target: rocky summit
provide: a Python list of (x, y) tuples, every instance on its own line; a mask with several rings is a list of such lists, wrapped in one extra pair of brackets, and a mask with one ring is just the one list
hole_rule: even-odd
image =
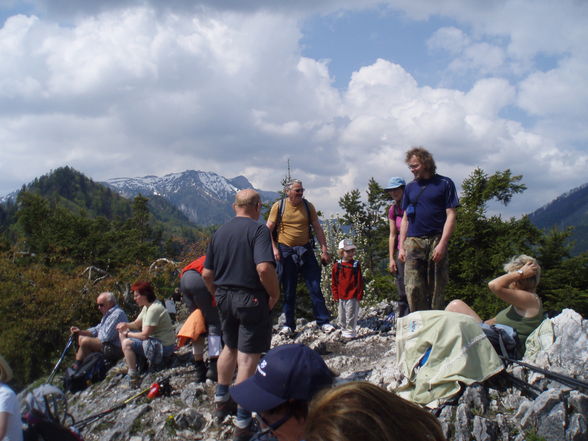
[[(231, 439), (233, 425), (230, 417), (220, 424), (214, 424), (212, 416), (214, 387), (213, 383), (196, 383), (189, 345), (179, 350), (171, 366), (158, 372), (146, 374), (139, 389), (128, 389), (123, 376), (112, 370), (104, 381), (76, 394), (68, 395), (70, 412), (76, 421), (111, 408), (127, 400), (159, 379), (169, 377), (172, 392), (167, 396), (159, 396), (150, 400), (143, 395), (82, 429), (81, 433), (86, 441), (218, 440)], [(466, 387), (459, 397), (434, 410), (438, 416), (448, 440), (465, 441), (516, 440), (580, 441), (588, 439), (588, 391), (572, 389), (524, 367), (511, 365), (506, 370), (515, 377), (536, 387), (536, 392), (532, 395), (513, 386), (513, 382), (500, 376), (483, 383)], [(320, 331), (315, 322), (298, 321), (297, 332), (293, 338), (274, 334), (271, 347), (293, 342), (306, 344), (320, 353), (330, 368), (338, 373), (338, 382), (366, 380), (392, 391), (406, 381), (397, 366), (393, 305), (387, 302), (361, 311), (357, 338), (343, 340), (340, 329), (327, 335)], [(550, 347), (523, 361), (543, 369), (570, 376), (584, 381), (588, 381), (588, 322), (572, 310), (565, 310), (553, 319), (555, 342)]]

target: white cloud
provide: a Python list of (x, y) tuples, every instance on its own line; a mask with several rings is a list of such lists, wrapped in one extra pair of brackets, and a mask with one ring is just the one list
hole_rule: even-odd
[[(344, 90), (334, 89), (329, 62), (302, 57), (300, 18), (312, 13), (332, 12), (344, 7), (363, 8), (373, 4), (352, 1), (292, 2), (257, 1), (185, 2), (173, 0), (153, 7), (135, 2), (38, 2), (38, 16), (13, 15), (0, 30), (0, 193), (5, 193), (65, 162), (98, 180), (119, 176), (157, 175), (188, 169), (212, 170), (228, 177), (244, 174), (261, 188), (277, 189), (290, 158), (294, 176), (304, 179), (309, 197), (325, 212), (338, 211), (337, 198), (354, 187), (364, 188), (372, 175), (382, 184), (392, 175), (410, 176), (404, 162), (404, 152), (411, 145), (423, 145), (433, 151), (441, 173), (453, 177), (458, 185), (477, 165), (490, 173), (507, 168), (523, 174), (530, 189), (513, 208), (514, 213), (529, 211), (581, 182), (588, 156), (579, 146), (588, 139), (586, 81), (584, 7), (566, 1), (560, 10), (541, 0), (535, 10), (528, 2), (486, 3), (457, 1), (388, 2), (413, 17), (425, 18), (437, 13), (453, 19), (454, 24), (433, 31), (426, 43), (431, 51), (448, 51), (447, 73), (452, 76), (469, 75), (472, 85), (461, 89), (420, 84), (404, 66), (382, 58), (359, 67)], [(533, 127), (504, 117), (516, 106), (536, 118)], [(560, 62), (553, 68), (542, 72), (533, 60), (540, 54), (549, 54)], [(560, 24), (547, 23), (549, 14)]]

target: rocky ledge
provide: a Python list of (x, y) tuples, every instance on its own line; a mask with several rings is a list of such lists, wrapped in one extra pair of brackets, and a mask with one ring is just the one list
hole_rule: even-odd
[[(127, 388), (121, 375), (112, 373), (102, 382), (76, 394), (68, 395), (70, 413), (78, 421), (88, 416), (114, 407), (161, 378), (169, 377), (172, 390), (170, 396), (160, 396), (151, 400), (141, 397), (84, 428), (82, 434), (87, 441), (221, 440), (230, 439), (232, 428), (231, 416), (220, 425), (215, 425), (212, 418), (214, 385), (210, 383), (195, 383), (189, 347), (178, 352), (174, 367), (146, 375), (140, 388), (133, 390)], [(458, 441), (522, 440), (577, 441), (588, 439), (588, 391), (574, 390), (526, 368), (512, 365), (506, 370), (517, 378), (538, 388), (536, 394), (529, 394), (513, 386), (512, 381), (500, 377), (465, 388), (461, 396), (436, 411), (448, 439)], [(358, 338), (344, 340), (339, 329), (328, 335), (320, 331), (314, 322), (299, 321), (297, 334), (292, 338), (274, 334), (272, 346), (293, 342), (306, 344), (321, 353), (329, 367), (339, 374), (338, 381), (365, 380), (391, 390), (401, 385), (405, 380), (396, 363), (395, 324), (392, 316), (393, 304), (383, 303), (361, 311)], [(588, 322), (572, 310), (565, 310), (553, 319), (555, 343), (524, 362), (582, 380), (588, 381)]]

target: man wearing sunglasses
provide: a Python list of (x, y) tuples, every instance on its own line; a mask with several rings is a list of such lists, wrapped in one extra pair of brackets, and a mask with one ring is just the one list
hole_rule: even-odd
[(106, 359), (113, 361), (120, 359), (123, 355), (116, 325), (122, 322), (128, 322), (127, 314), (117, 305), (116, 298), (112, 292), (102, 292), (97, 298), (97, 306), (102, 315), (102, 318), (99, 324), (86, 330), (82, 330), (75, 326), (70, 327), (70, 333), (77, 336), (78, 340), (78, 347), (73, 368), (77, 369), (88, 355), (94, 352), (103, 352)]
[(314, 206), (303, 197), (304, 189), (300, 180), (292, 180), (285, 187), (286, 198), (276, 202), (272, 207), (267, 222), (267, 226), (272, 234), (272, 246), (284, 295), (283, 311), (285, 316), (285, 322), (279, 334), (292, 336), (296, 326), (295, 316), (296, 302), (296, 291), (299, 272), (304, 277), (312, 303), (313, 312), (318, 326), (326, 333), (332, 332), (335, 328), (330, 323), (330, 313), (327, 309), (320, 285), (321, 275), (321, 270), (314, 253), (314, 241), (312, 235), (313, 230), (320, 245), (321, 251), (321, 261), (325, 266), (330, 260), (325, 235), (320, 223)]
[(256, 413), (257, 418), (261, 428), (261, 432), (255, 435), (251, 440), (258, 440), (269, 439), (268, 434), (282, 441), (299, 441), (303, 439), (305, 424), (308, 412), (308, 406), (313, 397), (320, 391), (332, 386), (334, 375), (318, 353), (301, 344), (289, 344), (276, 347), (269, 351), (258, 365), (255, 374), (245, 381), (230, 388), (230, 393), (233, 399), (242, 407)]

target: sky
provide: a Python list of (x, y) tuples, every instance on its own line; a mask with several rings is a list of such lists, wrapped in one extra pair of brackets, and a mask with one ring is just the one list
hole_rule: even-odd
[(424, 146), (434, 155), (438, 173), (452, 178), (458, 187), (478, 167), (489, 174), (509, 168), (529, 188), (506, 207), (491, 205), (491, 212), (510, 217), (532, 212), (561, 194), (588, 181), (588, 2), (577, 0), (443, 0), (176, 0), (158, 1), (104, 0), (97, 2), (70, 0), (0, 0), (0, 195), (5, 195), (55, 168), (68, 165), (97, 181), (118, 177), (157, 176), (188, 170), (212, 171), (229, 178), (244, 174), (257, 188), (277, 191), (290, 163), (292, 177), (303, 179), (307, 198), (328, 216), (340, 212), (337, 199), (355, 187), (364, 192), (371, 176), (384, 185), (391, 176), (411, 177), (403, 158), (411, 146)]

